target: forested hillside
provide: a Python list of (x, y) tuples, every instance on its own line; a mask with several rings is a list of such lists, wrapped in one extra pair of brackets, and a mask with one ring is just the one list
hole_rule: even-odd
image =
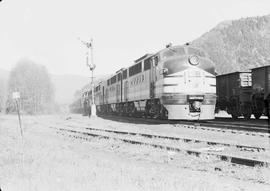
[(213, 29), (192, 42), (193, 45), (200, 47), (205, 50), (216, 64), (216, 73), (221, 74), (237, 71), (246, 71), (252, 68), (266, 65), (270, 65), (270, 15), (261, 17), (254, 17), (231, 21), (222, 22)]

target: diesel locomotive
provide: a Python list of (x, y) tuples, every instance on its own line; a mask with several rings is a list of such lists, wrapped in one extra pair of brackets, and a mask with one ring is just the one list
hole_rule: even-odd
[[(95, 102), (98, 114), (113, 114), (135, 116), (142, 116), (154, 118), (169, 119), (195, 120), (214, 119), (214, 114), (220, 110), (224, 110), (235, 119), (242, 116), (247, 120), (253, 115), (257, 120), (263, 115), (270, 117), (270, 65), (261, 67), (254, 68), (249, 71), (241, 72), (236, 72), (215, 76), (215, 71), (214, 64), (203, 51), (191, 45), (187, 44), (182, 46), (168, 46), (164, 49), (154, 54), (147, 54), (136, 60), (134, 64), (127, 68), (123, 68), (107, 79), (101, 81), (95, 85)], [(90, 111), (91, 99), (92, 91), (84, 91), (80, 106), (83, 106), (83, 114), (88, 115)]]
[[(166, 48), (159, 51), (153, 54), (146, 54), (133, 62), (135, 63), (129, 67), (118, 70), (114, 75), (95, 84), (94, 92), (97, 114), (112, 114), (164, 119), (199, 120), (205, 120), (214, 119), (215, 115), (216, 93), (216, 80), (214, 63), (209, 58), (204, 51), (189, 44), (178, 46), (167, 45)], [(83, 93), (82, 100), (82, 104), (87, 112), (91, 101), (92, 90)]]

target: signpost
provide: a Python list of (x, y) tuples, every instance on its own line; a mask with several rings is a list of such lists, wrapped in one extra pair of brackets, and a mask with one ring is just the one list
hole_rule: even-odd
[(20, 107), (20, 92), (13, 92), (12, 97), (16, 104), (17, 111), (18, 115), (20, 130), (20, 132), (22, 140), (22, 145), (21, 143), (22, 148), (21, 148), (22, 150), (22, 154), (21, 163), (22, 171), (24, 168), (24, 151), (23, 146), (24, 148), (24, 142), (23, 131), (21, 122)]
[(14, 100), (16, 104), (17, 112), (19, 121), (20, 131), (22, 139), (23, 139), (23, 132), (21, 123), (20, 108), (20, 103), (19, 105), (20, 97), (20, 92), (13, 92), (12, 97)]

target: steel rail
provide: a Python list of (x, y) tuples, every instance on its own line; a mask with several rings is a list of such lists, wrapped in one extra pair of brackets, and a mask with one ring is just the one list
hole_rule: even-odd
[[(236, 144), (226, 143), (214, 141), (200, 140), (201, 139), (189, 138), (177, 137), (169, 136), (154, 134), (141, 133), (137, 132), (123, 131), (118, 130), (104, 129), (89, 127), (82, 127), (89, 130), (96, 131), (112, 133), (126, 135), (131, 135), (135, 136), (138, 135), (143, 137), (152, 138), (168, 139), (171, 140), (187, 142), (201, 143), (205, 143), (209, 145), (218, 145), (229, 146), (233, 146), (237, 148), (250, 150), (253, 151), (257, 150), (258, 151), (266, 151), (266, 148), (262, 147), (258, 147), (246, 145)], [(69, 127), (76, 127), (73, 125), (66, 125)]]
[[(112, 120), (129, 123), (134, 123), (155, 124), (172, 124), (176, 126), (183, 125), (189, 125), (198, 127), (203, 128), (207, 128), (218, 129), (218, 128), (226, 130), (232, 130), (243, 131), (247, 133), (248, 134), (255, 136), (255, 135), (251, 133), (265, 133), (265, 135), (260, 134), (259, 136), (265, 136), (270, 138), (269, 129), (264, 125), (256, 125), (256, 127), (251, 126), (250, 124), (246, 125), (245, 124), (239, 125), (239, 123), (236, 124), (227, 122), (226, 124), (218, 122), (212, 121), (214, 120), (208, 121), (195, 121), (175, 120), (162, 120), (158, 119), (142, 118), (129, 117), (125, 116), (109, 115), (100, 115), (101, 118)], [(234, 133), (236, 132), (231, 132)]]
[[(62, 128), (54, 128), (60, 131), (63, 131), (75, 134), (79, 134), (87, 136), (96, 137), (107, 139), (111, 139), (118, 140), (128, 143), (135, 144), (151, 146), (157, 148), (169, 150), (169, 151), (184, 152), (188, 154), (193, 154), (197, 156), (203, 155), (207, 155), (214, 156), (218, 157), (220, 160), (242, 165), (251, 166), (270, 166), (270, 162), (266, 161), (258, 160), (250, 158), (246, 158), (235, 156), (223, 154), (214, 153), (199, 151), (201, 150), (191, 149), (185, 149), (166, 145), (151, 143), (135, 140), (124, 138), (118, 138), (106, 135), (99, 135), (101, 134), (87, 132), (74, 130)], [(75, 136), (72, 137), (78, 138), (85, 139), (85, 137)]]

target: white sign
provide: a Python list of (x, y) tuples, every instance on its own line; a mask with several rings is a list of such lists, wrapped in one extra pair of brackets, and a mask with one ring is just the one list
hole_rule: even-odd
[(19, 99), (20, 97), (20, 92), (13, 92), (12, 96), (14, 100), (15, 99)]

